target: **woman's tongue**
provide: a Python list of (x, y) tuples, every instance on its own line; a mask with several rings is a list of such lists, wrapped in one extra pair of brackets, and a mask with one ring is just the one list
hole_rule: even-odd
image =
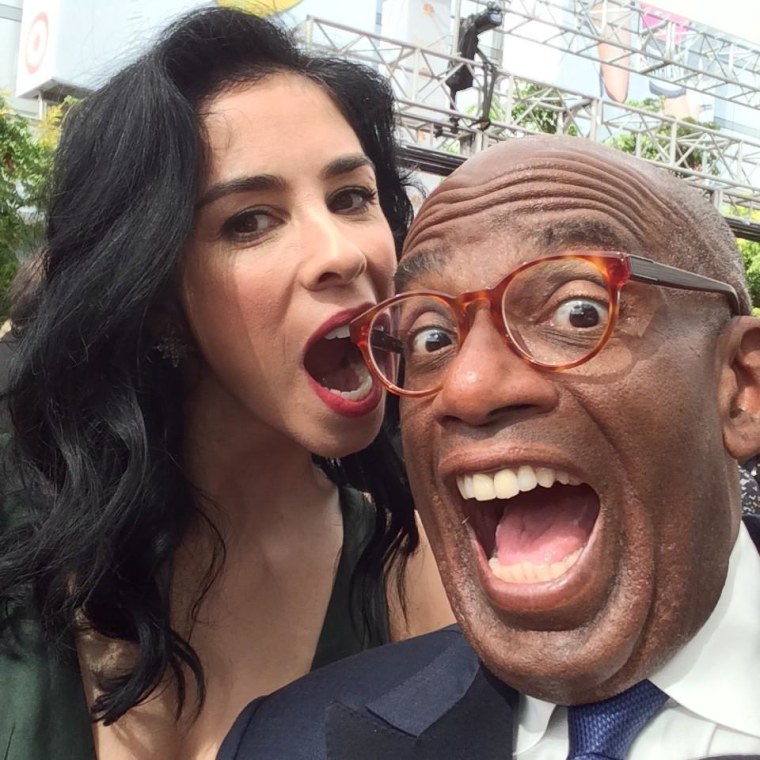
[(354, 354), (355, 350), (348, 340), (344, 339), (320, 340), (310, 351), (307, 355), (305, 363), (306, 369), (319, 383), (328, 388), (343, 391), (353, 391), (363, 382), (357, 371), (357, 363)]
[(593, 528), (598, 512), (598, 500), (592, 490), (586, 487), (568, 487), (556, 486), (550, 489), (538, 489), (510, 499), (496, 529), (496, 557), (501, 565), (512, 565), (525, 562), (534, 565), (550, 565), (561, 561), (585, 545)]

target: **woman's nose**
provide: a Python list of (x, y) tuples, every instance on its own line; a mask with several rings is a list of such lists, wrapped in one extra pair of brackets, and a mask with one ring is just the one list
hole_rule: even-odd
[(327, 214), (313, 214), (304, 226), (301, 243), (306, 250), (305, 262), (302, 271), (304, 286), (311, 290), (319, 290), (331, 287), (348, 285), (362, 275), (367, 269), (368, 264), (366, 255), (358, 244), (342, 229), (340, 224), (334, 220)]

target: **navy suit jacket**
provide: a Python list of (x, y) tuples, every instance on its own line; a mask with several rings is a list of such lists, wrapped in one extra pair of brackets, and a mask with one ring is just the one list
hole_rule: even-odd
[[(253, 701), (239, 716), (220, 749), (219, 760), (508, 760), (513, 743), (519, 694), (487, 672), (455, 625), (428, 635), (371, 650), (320, 669), (269, 696)], [(756, 543), (760, 548), (760, 517), (744, 518)], [(760, 756), (725, 756), (720, 760), (760, 760)]]
[(327, 666), (270, 695), (252, 702), (238, 718), (220, 750), (218, 760), (395, 760), (455, 760), (505, 758), (505, 749), (512, 746), (517, 693), (490, 674), (481, 664), (457, 627), (451, 626), (435, 633), (374, 649)]

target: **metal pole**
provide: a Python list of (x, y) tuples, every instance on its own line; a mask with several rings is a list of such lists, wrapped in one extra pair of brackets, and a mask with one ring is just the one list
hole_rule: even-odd
[(453, 13), (452, 36), (452, 40), (450, 52), (450, 55), (455, 56), (459, 55), (458, 47), (461, 16), (462, 0), (455, 0)]

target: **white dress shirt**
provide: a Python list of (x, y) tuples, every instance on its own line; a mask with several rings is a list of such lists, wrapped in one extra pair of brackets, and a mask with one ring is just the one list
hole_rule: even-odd
[[(760, 754), (760, 555), (743, 524), (730, 557), (726, 582), (716, 607), (702, 628), (669, 662), (649, 679), (670, 697), (663, 710), (642, 730), (632, 746), (627, 760), (673, 760), (729, 754)], [(566, 760), (568, 749), (566, 708), (530, 697), (521, 697), (514, 758), (521, 760)]]

